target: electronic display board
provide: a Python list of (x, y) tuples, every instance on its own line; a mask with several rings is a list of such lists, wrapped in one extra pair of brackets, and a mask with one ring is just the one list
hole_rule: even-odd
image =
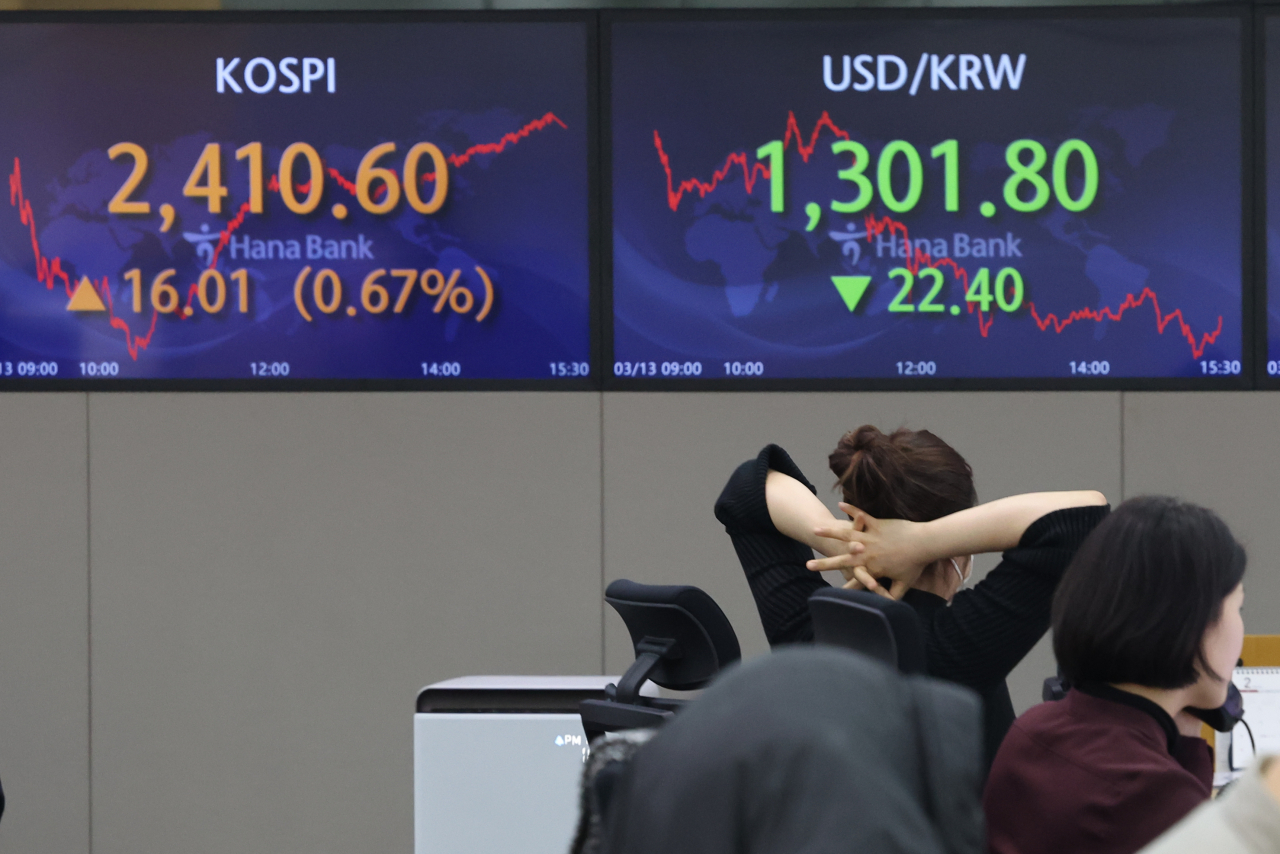
[(8, 205), (0, 203), (0, 380), (7, 388), (33, 380), (235, 380), (247, 383), (310, 380), (456, 382), (587, 377), (591, 371), (590, 148), (593, 136), (594, 36), (590, 17), (561, 15), (502, 20), (457, 18), (36, 20), (0, 21), (0, 166), (7, 177)]
[(1266, 280), (1265, 343), (1265, 363), (1258, 372), (1265, 384), (1274, 386), (1280, 379), (1280, 17), (1269, 15), (1262, 19), (1264, 46), (1262, 53), (1263, 96), (1261, 100), (1264, 113), (1262, 124), (1264, 137), (1265, 200), (1264, 235)]
[(741, 378), (929, 382), (930, 378), (1094, 384), (1130, 380), (1243, 385), (1243, 17), (1200, 11), (1195, 15), (1045, 14), (732, 16), (681, 19), (618, 13), (607, 28), (612, 290), (612, 378)]

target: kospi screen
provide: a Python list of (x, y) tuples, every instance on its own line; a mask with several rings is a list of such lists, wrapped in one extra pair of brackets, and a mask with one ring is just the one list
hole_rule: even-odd
[(933, 378), (1053, 381), (1219, 377), (1224, 384), (1242, 382), (1242, 18), (1233, 15), (1159, 16), (1143, 16), (906, 18), (831, 16), (799, 20), (722, 18), (675, 21), (643, 16), (617, 17), (608, 32), (611, 167), (613, 378), (864, 378), (908, 383)]
[(0, 22), (0, 165), (8, 179), (8, 205), (0, 201), (0, 379), (10, 385), (38, 379), (109, 380), (528, 380), (588, 376), (590, 357), (588, 174), (588, 23), (586, 18), (507, 21), (414, 19), (240, 21)]

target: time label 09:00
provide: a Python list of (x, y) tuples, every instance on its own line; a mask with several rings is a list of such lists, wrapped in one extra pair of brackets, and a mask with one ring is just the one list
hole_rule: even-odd
[[(619, 361), (614, 363), (614, 377), (652, 377), (656, 376), (671, 377), (698, 378), (703, 375), (703, 363), (699, 361), (635, 362)], [(764, 375), (765, 367), (762, 361), (727, 361), (723, 363), (724, 377), (757, 377)]]
[(15, 374), (21, 377), (53, 377), (58, 375), (58, 365), (57, 361), (39, 362), (29, 361), (9, 362), (0, 362), (0, 376), (11, 376)]

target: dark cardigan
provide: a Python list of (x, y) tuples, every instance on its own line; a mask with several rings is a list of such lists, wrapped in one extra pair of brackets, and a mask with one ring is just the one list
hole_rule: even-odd
[(1205, 740), (1179, 735), (1169, 714), (1148, 700), (1110, 688), (1086, 686), (1085, 690), (1071, 690), (1063, 700), (1033, 707), (1016, 721), (998, 752), (983, 795), (990, 851), (994, 854), (1132, 854), (1145, 846), (1210, 796), (1213, 758)]
[[(972, 589), (957, 592), (949, 608), (942, 597), (911, 589), (903, 600), (914, 608), (921, 619), (929, 674), (970, 687), (982, 696), (984, 703), (984, 741), (988, 766), (1015, 717), (1005, 682), (1008, 674), (1048, 629), (1053, 593), (1066, 566), (1085, 537), (1110, 510), (1106, 506), (1087, 506), (1048, 513), (1029, 527), (1016, 548), (1006, 551), (1000, 564)], [(783, 449), (771, 444), (733, 473), (716, 503), (714, 512), (729, 533), (753, 594), (770, 645), (811, 642), (814, 634), (806, 601), (814, 591), (829, 586), (820, 574), (805, 569), (813, 550), (777, 531), (769, 517), (765, 493), (766, 473), (771, 469), (789, 475), (817, 492)]]

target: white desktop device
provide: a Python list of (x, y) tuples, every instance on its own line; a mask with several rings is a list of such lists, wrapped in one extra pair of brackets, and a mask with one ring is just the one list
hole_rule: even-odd
[[(415, 854), (567, 854), (579, 815), (579, 781), (589, 747), (576, 709), (582, 699), (603, 699), (605, 684), (618, 681), (618, 676), (472, 676), (428, 685), (419, 694), (414, 722)], [(646, 684), (644, 694), (657, 693), (652, 684)]]

